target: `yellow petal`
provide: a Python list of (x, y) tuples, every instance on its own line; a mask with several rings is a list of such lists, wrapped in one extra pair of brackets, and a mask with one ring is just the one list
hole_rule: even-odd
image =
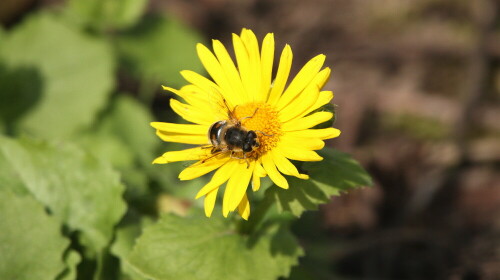
[(238, 94), (233, 92), (229, 82), (219, 62), (212, 52), (208, 48), (201, 44), (197, 44), (196, 48), (197, 48), (198, 55), (203, 65), (212, 78), (215, 82), (220, 88), (220, 92), (229, 104), (233, 105), (237, 104)]
[(282, 155), (281, 151), (279, 149), (275, 149), (272, 153), (273, 160), (277, 167), (279, 171), (283, 173), (284, 174), (294, 176), (301, 179), (308, 179), (309, 177), (308, 175), (304, 174), (300, 174), (297, 169), (286, 157)]
[(169, 91), (176, 94), (176, 95), (180, 96), (183, 95), (179, 92), (181, 91), (170, 87), (164, 86), (162, 84), (162, 89), (168, 91)]
[(261, 183), (260, 178), (265, 177), (267, 174), (261, 164), (260, 161), (256, 161), (255, 164), (255, 166), (252, 178), (252, 190), (254, 191), (258, 191), (260, 188)]
[(175, 90), (175, 89), (163, 86), (163, 89), (168, 90), (173, 92), (180, 97), (183, 98), (186, 103), (202, 110), (209, 110), (211, 109), (209, 105), (208, 92), (201, 89), (197, 86), (191, 84), (183, 87), (179, 90)]
[(251, 76), (250, 83), (246, 85), (247, 91), (251, 93), (250, 98), (251, 101), (261, 101), (260, 97), (261, 79), (261, 68), (260, 55), (258, 43), (257, 39), (254, 33), (250, 30), (244, 28), (241, 33), (240, 37), (245, 47), (248, 58), (250, 72)]
[(215, 188), (205, 196), (204, 203), (204, 207), (205, 215), (208, 217), (210, 217), (212, 213), (214, 208), (218, 190), (218, 188)]
[(201, 111), (207, 114), (219, 116), (221, 119), (227, 117), (224, 108), (220, 106), (221, 100), (221, 95), (215, 92), (215, 88), (211, 91), (207, 91), (202, 89), (195, 85), (190, 84), (182, 87), (176, 94), (185, 100), (188, 104), (193, 106), (196, 110)]
[(329, 112), (317, 112), (310, 115), (302, 118), (294, 119), (285, 123), (283, 123), (281, 129), (286, 132), (290, 131), (294, 131), (307, 129), (315, 126), (329, 120), (333, 117), (333, 114)]
[(260, 178), (262, 177), (257, 176), (254, 174), (253, 173), (251, 185), (252, 185), (252, 190), (254, 191), (258, 191), (260, 189), (261, 183)]
[(261, 162), (262, 161), (257, 161), (254, 169), (254, 173), (258, 175), (257, 176), (261, 177), (265, 177), (267, 174), (264, 168), (262, 167)]
[(193, 85), (186, 85), (181, 90), (177, 90), (173, 88), (162, 86), (164, 90), (166, 90), (174, 93), (178, 96), (182, 98), (188, 103), (187, 106), (191, 105), (191, 108), (196, 111), (205, 115), (220, 115), (220, 108), (216, 107), (217, 101), (215, 100), (210, 100), (211, 97), (209, 93), (201, 89), (197, 86)]
[(296, 147), (301, 149), (312, 150), (319, 150), (323, 148), (325, 144), (321, 139), (313, 137), (298, 137), (290, 135), (290, 133), (286, 133), (285, 135), (280, 138), (281, 144), (280, 142), (280, 146)]
[(206, 157), (210, 155), (211, 152), (209, 148), (203, 147), (195, 147), (197, 148), (192, 148), (179, 151), (170, 151), (165, 153), (161, 156), (157, 158), (152, 162), (155, 164), (164, 164), (173, 162), (184, 161), (195, 160), (199, 160)]
[(319, 94), (319, 90), (315, 84), (311, 83), (306, 89), (293, 100), (292, 100), (290, 104), (284, 108), (279, 112), (279, 117), (281, 124), (291, 120), (296, 118), (306, 112), (310, 107), (314, 105), (318, 98)]
[(209, 144), (209, 141), (207, 135), (194, 135), (171, 133), (166, 133), (162, 131), (159, 130), (158, 129), (156, 133), (163, 141), (170, 142), (189, 144), (196, 144), (200, 145)]
[(263, 167), (272, 181), (278, 186), (284, 189), (288, 189), (289, 186), (287, 181), (285, 177), (280, 174), (276, 168), (274, 161), (273, 163), (272, 154), (268, 153), (261, 157), (263, 158), (262, 159)]
[(304, 114), (299, 117), (301, 117), (329, 103), (333, 98), (333, 96), (334, 96), (332, 91), (321, 91), (316, 102), (316, 103), (303, 113)]
[(272, 105), (276, 105), (282, 94), (287, 82), (291, 67), (293, 58), (293, 54), (291, 48), (287, 43), (284, 48), (281, 54), (278, 68), (275, 80), (274, 80), (271, 91), (268, 98), (268, 103)]
[(214, 174), (211, 179), (209, 183), (208, 183), (197, 193), (196, 198), (197, 199), (205, 195), (214, 189), (219, 187), (223, 184), (231, 177), (234, 172), (236, 167), (238, 166), (238, 162), (235, 160), (230, 160), (225, 164), (220, 167)]
[(256, 36), (252, 30), (245, 28), (243, 28), (240, 36), (248, 52), (254, 54), (259, 54), (259, 50), (258, 41), (256, 37)]
[(195, 135), (205, 135), (208, 133), (209, 125), (184, 124), (169, 123), (161, 122), (151, 122), (150, 125), (158, 130), (159, 130), (165, 133), (173, 133)]
[(292, 81), (286, 90), (280, 98), (276, 106), (278, 110), (282, 110), (286, 106), (311, 83), (316, 76), (323, 65), (325, 59), (324, 55), (320, 54), (312, 59), (301, 69), (297, 75)]
[(334, 96), (332, 91), (321, 91), (315, 102), (312, 106), (310, 106), (300, 114), (294, 117), (297, 118), (301, 118), (306, 115), (319, 108), (327, 104), (332, 100), (333, 96)]
[(170, 162), (168, 161), (164, 158), (162, 157), (164, 156), (160, 156), (160, 157), (155, 158), (152, 163), (153, 164), (166, 164)]
[(187, 104), (185, 104), (175, 99), (170, 99), (170, 105), (174, 112), (189, 122), (205, 125), (210, 125), (219, 120), (216, 115), (208, 113), (204, 111), (201, 111), (197, 108)]
[(248, 220), (248, 218), (250, 214), (250, 204), (248, 200), (246, 193), (238, 206), (238, 211), (240, 215), (244, 220)]
[[(174, 92), (197, 110), (207, 114), (217, 116), (218, 121), (219, 120), (227, 117), (227, 110), (224, 104), (223, 100), (225, 100), (221, 92), (221, 88), (211, 81), (204, 77), (192, 71), (185, 70), (180, 72), (185, 79), (192, 83), (192, 84), (184, 86), (181, 90)], [(165, 87), (163, 88), (171, 91), (176, 89)], [(226, 100), (228, 104), (230, 103)]]
[[(205, 77), (193, 71), (188, 70), (184, 70), (180, 72), (183, 77), (185, 80), (201, 89), (203, 89), (208, 93), (221, 92), (221, 88), (216, 84), (212, 81)], [(207, 97), (208, 100), (211, 100), (211, 97)]]
[(179, 179), (182, 180), (190, 180), (199, 177), (208, 173), (218, 168), (227, 162), (230, 158), (229, 157), (225, 157), (223, 158), (215, 158), (205, 161), (207, 162), (201, 163), (196, 163), (184, 169), (179, 175)]
[(319, 107), (324, 105), (328, 103), (333, 99), (334, 95), (335, 94), (331, 91), (321, 91), (318, 99), (318, 103), (314, 105), (319, 105), (316, 107), (320, 108)]
[(242, 93), (243, 103), (249, 102), (253, 101), (253, 83), (255, 83), (254, 79), (255, 73), (252, 72), (249, 55), (246, 49), (245, 45), (242, 40), (237, 34), (233, 34), (233, 46), (240, 75), (241, 80), (243, 85), (246, 91)]
[(248, 169), (246, 163), (238, 165), (233, 175), (229, 179), (224, 193), (223, 204), (223, 216), (226, 217), (230, 211), (234, 211), (239, 204), (243, 198), (250, 182), (250, 178), (253, 172), (254, 166), (254, 162), (251, 162)]
[(284, 145), (280, 145), (280, 151), (281, 149), (283, 155), (288, 158), (293, 160), (306, 161), (321, 161), (323, 158), (313, 151), (295, 148), (296, 147), (288, 147)]
[(341, 134), (341, 131), (335, 128), (329, 127), (331, 128), (317, 129), (311, 129), (301, 130), (288, 132), (287, 131), (286, 136), (302, 138), (315, 138), (325, 140), (325, 139), (329, 139), (337, 137)]
[(275, 46), (274, 37), (274, 33), (268, 33), (265, 37), (262, 44), (261, 55), (261, 88), (259, 92), (260, 94), (255, 100), (265, 102), (267, 99), (271, 89), (272, 73), (273, 68), (274, 52)]
[(326, 83), (329, 79), (331, 74), (331, 69), (328, 67), (326, 67), (318, 73), (315, 77), (313, 81), (317, 86), (319, 89), (323, 88)]
[(166, 86), (162, 86), (163, 91), (164, 90), (169, 91), (184, 99), (188, 104), (193, 105), (194, 105), (186, 99), (191, 99), (195, 98), (198, 100), (208, 101), (208, 92), (202, 89), (195, 85), (191, 84), (184, 86), (179, 90)]
[(242, 96), (246, 96), (247, 94), (240, 78), (239, 73), (234, 63), (229, 54), (224, 46), (221, 42), (217, 40), (213, 40), (213, 48), (219, 62), (228, 80), (233, 92), (238, 93), (233, 95), (233, 99), (236, 104), (242, 104), (243, 100)]

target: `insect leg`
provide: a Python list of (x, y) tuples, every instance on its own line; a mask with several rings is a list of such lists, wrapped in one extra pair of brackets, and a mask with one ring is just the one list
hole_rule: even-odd
[(243, 157), (245, 161), (247, 164), (247, 169), (248, 169), (250, 165), (247, 156), (246, 158), (246, 154), (247, 153), (243, 152)]
[(258, 130), (253, 130), (256, 132), (260, 133), (265, 136), (274, 136), (274, 134), (267, 134), (262, 131)]
[(240, 123), (242, 120), (253, 118), (257, 112), (259, 108), (256, 108), (254, 112), (251, 116), (247, 116), (240, 119), (239, 120)]

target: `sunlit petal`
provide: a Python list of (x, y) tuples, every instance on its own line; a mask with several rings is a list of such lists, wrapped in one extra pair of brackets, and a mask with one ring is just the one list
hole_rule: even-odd
[(286, 106), (299, 94), (311, 83), (323, 65), (325, 59), (325, 55), (318, 55), (312, 59), (301, 69), (297, 75), (292, 81), (286, 90), (280, 98), (277, 104), (277, 109), (280, 110)]
[(292, 120), (283, 124), (282, 126), (282, 130), (285, 131), (291, 131), (302, 130), (310, 128), (327, 121), (331, 119), (333, 117), (333, 113), (327, 112), (317, 112), (313, 114), (302, 118)]
[(215, 203), (217, 196), (218, 188), (215, 188), (207, 194), (206, 194), (204, 202), (204, 207), (205, 215), (208, 217), (210, 217), (213, 211), (215, 204)]
[(234, 211), (240, 203), (243, 198), (248, 187), (253, 170), (254, 166), (253, 162), (248, 168), (245, 166), (238, 166), (236, 171), (239, 176), (234, 176), (230, 177), (225, 189), (223, 201), (223, 215), (227, 216), (229, 212)]
[(242, 199), (238, 206), (238, 211), (240, 215), (243, 219), (248, 220), (250, 213), (250, 204), (248, 200), (247, 195), (245, 194)]
[(286, 178), (282, 175), (280, 173), (277, 169), (274, 161), (273, 160), (272, 155), (268, 153), (262, 157), (262, 160), (263, 166), (266, 172), (269, 176), (272, 181), (278, 186), (284, 189), (288, 189), (289, 186), (287, 181)]

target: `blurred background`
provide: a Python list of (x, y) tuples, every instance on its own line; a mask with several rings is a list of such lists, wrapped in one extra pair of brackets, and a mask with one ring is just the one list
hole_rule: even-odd
[(158, 141), (148, 123), (154, 120), (175, 120), (168, 106), (169, 94), (161, 91), (160, 84), (178, 87), (184, 85), (178, 70), (189, 69), (204, 73), (195, 54), (195, 44), (217, 38), (229, 47), (232, 33), (239, 33), (242, 27), (253, 29), (261, 40), (268, 31), (275, 34), (277, 49), (289, 42), (294, 52), (294, 74), (308, 60), (321, 52), (334, 72), (325, 89), (334, 90), (337, 109), (337, 126), (343, 134), (327, 144), (354, 155), (373, 176), (375, 186), (356, 190), (333, 199), (319, 211), (308, 212), (295, 222), (293, 228), (306, 252), (300, 266), (294, 268), (291, 279), (500, 279), (500, 2), (493, 0), (202, 0), (108, 0), (1, 0), (0, 7), (0, 131), (10, 136), (29, 135), (49, 139), (69, 139), (87, 147), (122, 171), (127, 190), (126, 197), (136, 212), (181, 211), (192, 202), (192, 193), (201, 183), (178, 184), (175, 177), (181, 166), (171, 169), (151, 168), (149, 163), (156, 156), (172, 147)]

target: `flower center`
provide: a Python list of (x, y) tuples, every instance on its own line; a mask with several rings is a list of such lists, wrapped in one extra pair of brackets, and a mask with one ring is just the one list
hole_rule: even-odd
[(255, 102), (237, 106), (234, 111), (237, 118), (241, 120), (242, 126), (246, 129), (255, 131), (259, 142), (259, 147), (247, 155), (250, 158), (257, 158), (276, 146), (279, 141), (279, 138), (282, 133), (281, 130), (281, 125), (278, 119), (278, 114), (271, 105), (261, 102)]

